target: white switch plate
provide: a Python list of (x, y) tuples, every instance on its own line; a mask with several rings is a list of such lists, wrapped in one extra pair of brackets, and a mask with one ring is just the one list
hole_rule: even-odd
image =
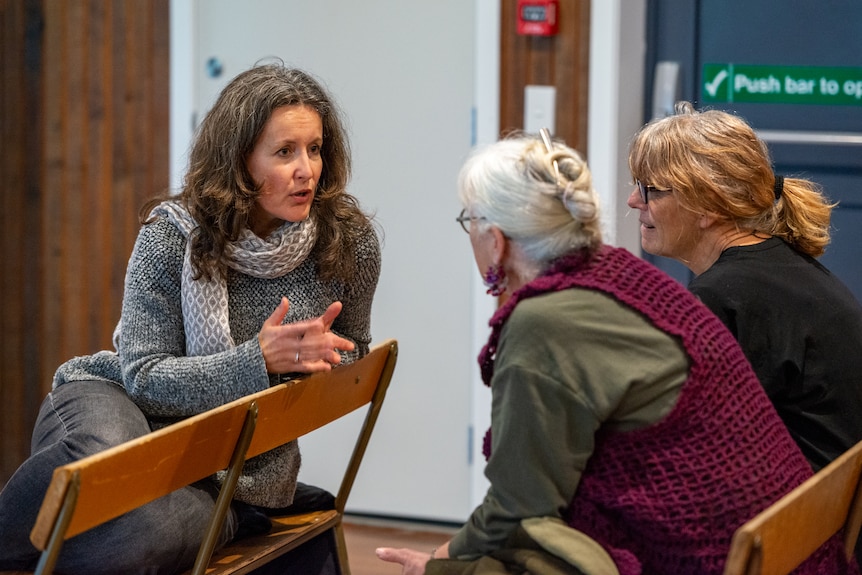
[(548, 128), (551, 134), (555, 134), (555, 111), (556, 89), (554, 86), (535, 85), (525, 85), (524, 124), (524, 131), (531, 133), (538, 133), (541, 128)]
[(655, 70), (653, 91), (652, 118), (656, 119), (665, 117), (674, 114), (674, 105), (681, 97), (680, 86), (680, 65), (678, 62), (666, 61), (661, 61), (656, 64)]

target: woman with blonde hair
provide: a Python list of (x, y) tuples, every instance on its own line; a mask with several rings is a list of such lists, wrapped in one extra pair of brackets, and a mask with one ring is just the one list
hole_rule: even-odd
[(689, 102), (680, 102), (672, 116), (650, 122), (638, 132), (631, 146), (629, 164), (636, 186), (627, 203), (639, 212), (642, 247), (646, 252), (677, 259), (695, 274), (688, 287), (732, 330), (778, 412), (814, 469), (818, 470), (862, 439), (862, 320), (862, 308), (848, 288), (817, 260), (829, 243), (830, 216), (834, 207), (814, 181), (775, 174), (767, 147), (747, 122), (735, 115), (717, 110), (697, 112)]

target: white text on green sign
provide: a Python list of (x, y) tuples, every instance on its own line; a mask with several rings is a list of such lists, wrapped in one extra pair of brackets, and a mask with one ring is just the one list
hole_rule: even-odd
[(739, 102), (838, 105), (862, 105), (862, 67), (837, 67), (745, 65), (729, 63), (725, 64), (704, 64), (701, 102)]

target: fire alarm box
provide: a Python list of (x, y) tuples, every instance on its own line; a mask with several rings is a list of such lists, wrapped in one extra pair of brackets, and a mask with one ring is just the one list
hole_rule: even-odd
[(526, 35), (549, 36), (556, 35), (558, 31), (558, 0), (518, 0), (517, 11), (517, 30), (518, 34)]

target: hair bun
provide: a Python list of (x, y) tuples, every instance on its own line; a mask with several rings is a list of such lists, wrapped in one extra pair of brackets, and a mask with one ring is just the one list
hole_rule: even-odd
[(560, 190), (560, 196), (562, 201), (566, 208), (576, 221), (583, 223), (592, 221), (596, 219), (598, 212), (598, 208), (595, 195), (591, 189), (587, 190), (581, 189), (577, 187), (575, 182), (569, 182)]

